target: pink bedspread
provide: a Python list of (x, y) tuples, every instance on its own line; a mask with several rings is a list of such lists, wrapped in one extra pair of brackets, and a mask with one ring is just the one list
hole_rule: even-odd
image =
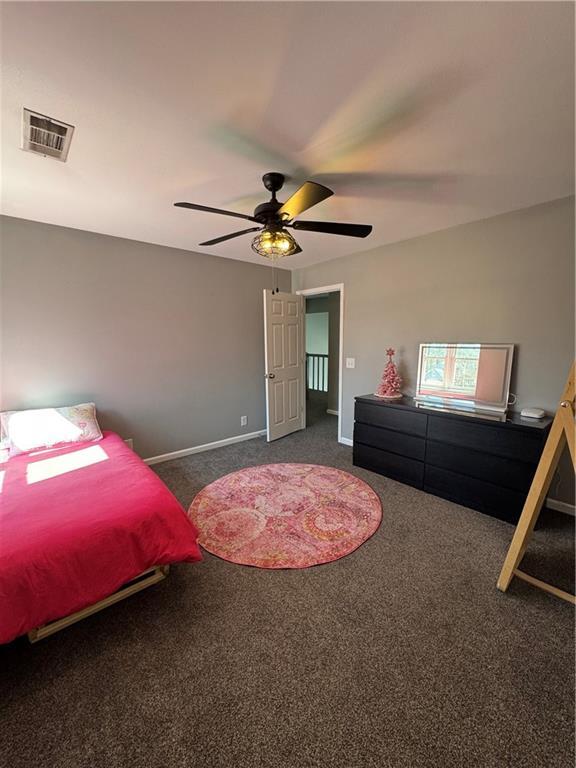
[(181, 562), (194, 562), (201, 559), (196, 530), (175, 498), (153, 471), (114, 433), (104, 432), (104, 440), (13, 458), (0, 467), (4, 474), (0, 505), (0, 643), (5, 643), (38, 626), (76, 611), (113, 593), (122, 585), (151, 566)]

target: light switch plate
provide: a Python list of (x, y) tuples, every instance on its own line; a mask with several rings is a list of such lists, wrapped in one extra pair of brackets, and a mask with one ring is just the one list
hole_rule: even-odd
[(346, 368), (351, 369), (355, 368), (355, 358), (346, 358)]

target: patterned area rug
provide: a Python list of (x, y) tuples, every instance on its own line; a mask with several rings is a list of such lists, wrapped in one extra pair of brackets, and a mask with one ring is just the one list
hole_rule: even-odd
[(207, 551), (231, 562), (270, 569), (303, 568), (336, 560), (354, 551), (377, 530), (383, 515), (378, 495), (363, 481), (341, 470), (320, 465), (283, 463), (256, 466), (231, 473), (206, 486), (195, 498), (188, 512), (199, 531), (199, 543)]

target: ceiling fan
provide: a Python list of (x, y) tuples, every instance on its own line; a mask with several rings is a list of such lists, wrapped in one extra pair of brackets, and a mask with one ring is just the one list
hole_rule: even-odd
[(276, 194), (283, 186), (285, 179), (283, 174), (275, 172), (265, 173), (262, 178), (265, 188), (271, 192), (271, 199), (257, 206), (252, 216), (236, 212), (185, 202), (176, 202), (174, 206), (236, 217), (256, 223), (256, 226), (200, 243), (201, 246), (211, 246), (248, 233), (259, 232), (252, 242), (252, 249), (260, 255), (275, 260), (281, 257), (298, 253), (302, 250), (287, 228), (299, 230), (363, 238), (367, 237), (373, 229), (371, 225), (295, 220), (297, 216), (334, 194), (332, 190), (316, 182), (307, 181), (284, 203), (277, 200)]

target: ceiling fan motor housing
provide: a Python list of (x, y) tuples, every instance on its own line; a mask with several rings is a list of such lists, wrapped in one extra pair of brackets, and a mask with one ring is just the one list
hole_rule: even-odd
[(284, 204), (276, 200), (271, 200), (257, 206), (254, 211), (254, 218), (263, 224), (267, 225), (278, 224), (282, 223), (278, 215), (278, 211), (282, 206)]

